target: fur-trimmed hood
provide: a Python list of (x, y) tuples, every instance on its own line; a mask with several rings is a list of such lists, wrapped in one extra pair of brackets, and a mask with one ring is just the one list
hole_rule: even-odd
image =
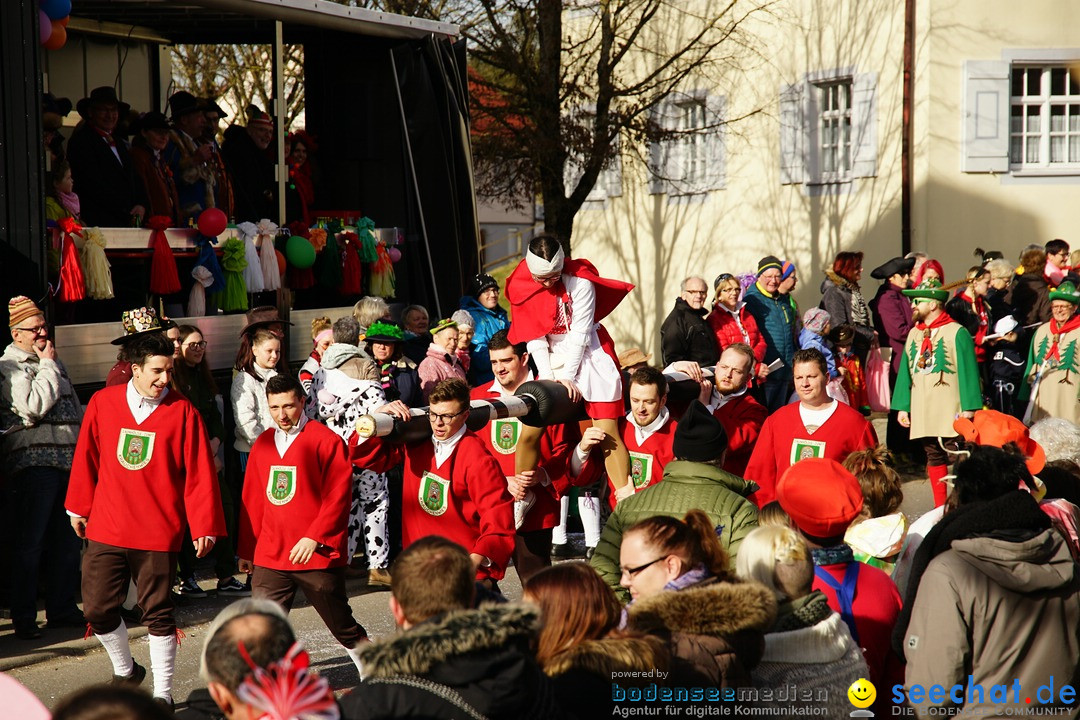
[(635, 601), (628, 609), (630, 626), (637, 630), (650, 633), (659, 631), (719, 637), (730, 636), (748, 630), (766, 632), (773, 624), (777, 611), (776, 600), (772, 593), (761, 584), (753, 582), (718, 582), (673, 592), (668, 591)]
[(612, 673), (623, 671), (648, 671), (656, 669), (667, 670), (669, 655), (665, 642), (654, 636), (629, 636), (587, 640), (556, 656), (544, 668), (548, 676), (585, 672), (608, 678), (614, 677)]
[(825, 268), (823, 271), (827, 279), (822, 281), (820, 289), (823, 294), (830, 285), (834, 285), (847, 293), (860, 288), (848, 280), (835, 273), (831, 268)]
[(426, 675), (433, 667), (463, 655), (480, 651), (494, 651), (510, 646), (528, 646), (540, 626), (537, 608), (514, 604), (485, 605), (478, 609), (454, 611), (427, 622), (421, 623), (394, 637), (367, 645), (359, 650), (365, 677), (387, 677), (399, 675)]

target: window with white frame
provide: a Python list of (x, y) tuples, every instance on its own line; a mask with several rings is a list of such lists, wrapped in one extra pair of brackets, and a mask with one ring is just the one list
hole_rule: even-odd
[[(618, 135), (611, 142), (611, 151), (586, 199), (587, 203), (603, 203), (606, 199), (622, 196), (622, 170), (621, 147)], [(573, 191), (583, 174), (581, 155), (571, 151), (564, 167), (564, 184), (568, 193)], [(588, 105), (571, 111), (575, 119), (590, 124), (595, 113), (595, 106)]]
[(1011, 68), (1010, 87), (1010, 163), (1015, 168), (1080, 166), (1080, 71), (1061, 65), (1044, 66), (1015, 66)]
[(684, 196), (701, 195), (709, 191), (723, 188), (725, 184), (725, 153), (723, 131), (725, 97), (703, 92), (672, 93), (653, 109), (653, 121), (657, 128), (658, 139), (651, 144), (649, 161), (651, 194), (665, 193), (671, 196)]
[(818, 84), (814, 86), (819, 95), (819, 147), (823, 180), (841, 179), (847, 177), (851, 170), (851, 127), (852, 123), (851, 110), (852, 82), (851, 77), (836, 81)]
[(781, 87), (779, 102), (780, 136), (780, 174), (782, 183), (822, 187), (822, 192), (831, 192), (830, 187), (847, 186), (853, 178), (875, 177), (877, 163), (876, 108), (876, 73), (857, 73), (853, 67), (807, 73), (802, 81)]

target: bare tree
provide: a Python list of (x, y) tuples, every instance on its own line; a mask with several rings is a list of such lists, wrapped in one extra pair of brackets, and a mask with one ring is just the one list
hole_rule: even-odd
[[(272, 49), (270, 45), (181, 45), (172, 46), (173, 81), (177, 89), (186, 90), (199, 97), (210, 97), (222, 100), (239, 114), (244, 113), (249, 105), (253, 104), (267, 112), (271, 106), (272, 94)], [(303, 48), (299, 45), (285, 45), (284, 50), (284, 79), (286, 118), (286, 130), (293, 129), (293, 124), (302, 113), (305, 105), (303, 78)]]
[(478, 193), (512, 203), (539, 193), (543, 198), (545, 231), (556, 234), (568, 249), (575, 215), (618, 150), (617, 138), (624, 136), (637, 148), (676, 136), (679, 131), (656, 121), (655, 109), (690, 79), (718, 83), (746, 58), (756, 55), (748, 27), (751, 16), (770, 12), (772, 0), (691, 0), (676, 5), (665, 0), (599, 0), (593, 3), (570, 0), (473, 0), (474, 14), (460, 18), (471, 56), (471, 108)]

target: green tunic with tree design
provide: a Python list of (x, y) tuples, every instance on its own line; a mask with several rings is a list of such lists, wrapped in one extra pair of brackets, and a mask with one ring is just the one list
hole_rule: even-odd
[(1080, 401), (1078, 397), (1080, 384), (1080, 324), (1070, 321), (1059, 335), (1056, 349), (1050, 321), (1037, 328), (1031, 343), (1023, 380), (1018, 397), (1023, 402), (1029, 402), (1035, 380), (1039, 376), (1030, 419), (1032, 423), (1046, 417), (1059, 417), (1080, 424)]
[(930, 329), (930, 352), (920, 356), (925, 331), (915, 328), (911, 330), (905, 342), (904, 352), (892, 398), (892, 409), (910, 413), (910, 435), (912, 439), (927, 437), (954, 437), (953, 421), (961, 411), (978, 411), (983, 405), (973, 340), (969, 332), (955, 321)]

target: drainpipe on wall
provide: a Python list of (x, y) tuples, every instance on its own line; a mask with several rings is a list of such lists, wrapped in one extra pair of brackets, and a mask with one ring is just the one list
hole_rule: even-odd
[(901, 254), (906, 255), (912, 251), (911, 205), (913, 188), (912, 171), (913, 111), (915, 21), (916, 0), (905, 0), (904, 23), (903, 60), (902, 135), (901, 159), (902, 173), (901, 240)]

